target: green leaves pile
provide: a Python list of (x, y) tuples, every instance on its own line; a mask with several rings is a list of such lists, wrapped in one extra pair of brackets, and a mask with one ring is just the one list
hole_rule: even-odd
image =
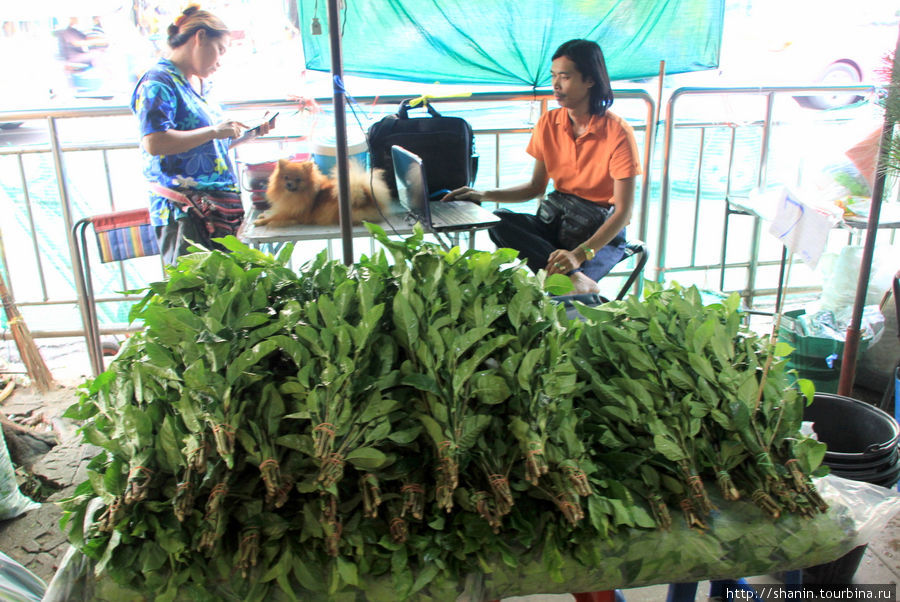
[[(65, 504), (70, 541), (116, 582), (163, 601), (177, 598), (265, 600), (276, 591), (288, 598), (354, 595), (372, 578), (390, 579), (393, 597), (404, 600), (441, 583), (461, 583), (470, 573), (487, 572), (495, 560), (515, 569), (523, 552), (539, 551), (545, 572), (559, 581), (565, 553), (588, 566), (602, 565), (593, 542), (614, 540), (629, 529), (668, 529), (674, 519), (668, 508), (682, 508), (687, 524), (704, 530), (713, 507), (705, 487), (717, 483), (725, 500), (748, 497), (774, 517), (784, 512), (811, 514), (826, 509), (809, 480), (823, 458), (824, 446), (798, 435), (804, 396), (789, 386), (783, 360), (777, 358), (756, 404), (763, 362), (774, 349), (740, 326), (736, 298), (705, 308), (696, 290), (650, 288), (646, 298), (582, 309), (587, 321), (573, 321), (545, 294), (563, 291), (567, 277), (535, 277), (514, 263), (514, 252), (444, 251), (423, 241), (422, 231), (399, 243), (370, 226), (393, 260), (380, 253), (349, 268), (322, 256), (296, 274), (286, 266), (292, 248), (274, 258), (225, 238), (230, 253), (206, 252), (186, 256), (132, 311), (146, 328), (128, 341), (107, 372), (83, 386), (81, 399), (66, 414), (82, 421), (85, 439), (103, 449), (88, 468), (90, 477)], [(103, 511), (85, 521), (90, 501), (100, 498)]]

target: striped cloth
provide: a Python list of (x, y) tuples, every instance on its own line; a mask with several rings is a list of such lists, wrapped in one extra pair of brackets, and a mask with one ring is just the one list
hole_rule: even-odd
[(159, 250), (154, 227), (150, 223), (149, 209), (144, 208), (95, 216), (90, 219), (96, 234), (100, 258), (103, 263), (159, 254)]

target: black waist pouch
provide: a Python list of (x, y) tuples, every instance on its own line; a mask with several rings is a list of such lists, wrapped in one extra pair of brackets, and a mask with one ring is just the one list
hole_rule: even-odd
[(556, 230), (558, 241), (564, 249), (573, 249), (588, 239), (606, 221), (613, 209), (586, 200), (574, 195), (553, 191), (542, 201), (537, 214), (540, 220)]

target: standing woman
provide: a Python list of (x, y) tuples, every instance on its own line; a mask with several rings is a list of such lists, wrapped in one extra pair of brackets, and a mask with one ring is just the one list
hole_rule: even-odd
[(593, 41), (576, 39), (563, 43), (553, 55), (551, 69), (552, 87), (560, 108), (545, 113), (536, 124), (526, 151), (536, 159), (531, 181), (511, 188), (485, 191), (461, 188), (450, 193), (445, 199), (458, 198), (478, 201), (521, 202), (544, 195), (549, 179), (553, 180), (555, 190), (544, 199), (536, 216), (500, 209), (495, 213), (503, 220), (489, 231), (496, 246), (517, 249), (533, 271), (545, 268), (549, 274), (560, 273), (570, 276), (577, 293), (597, 292), (597, 282), (623, 257), (625, 248), (625, 227), (630, 221), (634, 201), (635, 179), (641, 172), (640, 160), (632, 128), (621, 118), (607, 110), (614, 100), (602, 49)]
[[(161, 59), (140, 79), (133, 94), (131, 108), (140, 121), (145, 176), (150, 184), (150, 221), (156, 228), (160, 251), (166, 263), (174, 263), (179, 255), (185, 254), (191, 241), (210, 248), (223, 248), (209, 239), (235, 233), (243, 217), (238, 181), (229, 152), (230, 143), (246, 126), (239, 122), (225, 119), (222, 109), (210, 99), (207, 78), (215, 72), (230, 40), (230, 31), (219, 18), (192, 4), (168, 27), (169, 56)], [(266, 124), (261, 127), (261, 134), (266, 134), (270, 127)]]

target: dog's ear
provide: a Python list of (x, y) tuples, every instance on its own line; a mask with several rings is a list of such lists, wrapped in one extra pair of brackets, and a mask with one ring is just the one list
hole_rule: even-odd
[(278, 160), (278, 167), (282, 169), (284, 169), (289, 162), (289, 160), (284, 158), (282, 158)]

